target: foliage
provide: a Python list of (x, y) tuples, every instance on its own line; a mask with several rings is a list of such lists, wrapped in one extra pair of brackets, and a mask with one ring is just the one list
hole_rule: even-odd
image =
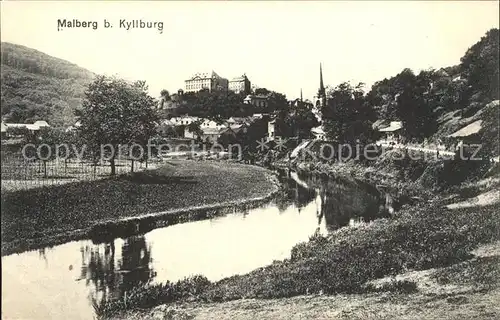
[(290, 108), (284, 117), (282, 124), (281, 131), (281, 136), (288, 137), (294, 136), (302, 139), (306, 139), (311, 137), (311, 129), (318, 126), (320, 124), (312, 111), (312, 108), (307, 104), (301, 101), (297, 101), (296, 105)]
[(218, 91), (209, 92), (208, 90), (201, 90), (195, 93), (192, 92), (184, 93), (182, 97), (185, 103), (180, 105), (178, 112), (181, 114), (188, 114), (192, 116), (196, 116), (213, 120), (220, 123), (232, 116), (248, 116), (253, 114), (252, 106), (243, 103), (244, 96), (230, 91), (226, 92)]
[(94, 75), (89, 71), (61, 59), (55, 58), (33, 49), (18, 45), (2, 42), (1, 50), (2, 57), (1, 61), (2, 67), (1, 82), (2, 98), (2, 116), (6, 122), (25, 123), (32, 123), (37, 120), (44, 120), (53, 126), (70, 125), (75, 122), (74, 111), (80, 107), (86, 85), (91, 81)]
[[(123, 80), (99, 75), (89, 86), (86, 92), (80, 117), (81, 127), (78, 128), (79, 135), (92, 153), (95, 159), (102, 159), (109, 158), (111, 165), (112, 175), (115, 174), (115, 161), (120, 155), (118, 153), (120, 146), (124, 145), (130, 147), (129, 154), (135, 157), (139, 155), (130, 153), (132, 150), (138, 153), (142, 152), (143, 159), (148, 157), (147, 146), (148, 140), (155, 134), (158, 117), (155, 111), (156, 101), (147, 94), (147, 87), (145, 82), (139, 81), (131, 84)], [(106, 145), (112, 146), (112, 150), (102, 147)], [(131, 147), (138, 144), (141, 148)]]
[(417, 285), (414, 281), (404, 280), (392, 280), (384, 283), (380, 286), (375, 286), (371, 283), (366, 286), (364, 290), (371, 292), (385, 292), (408, 293), (413, 293), (418, 291)]
[(481, 153), (487, 156), (498, 156), (500, 153), (499, 133), (500, 123), (499, 119), (500, 109), (500, 104), (498, 100), (496, 100), (484, 107), (484, 112), (482, 116), (483, 121), (479, 133), (479, 139), (481, 143)]
[(499, 64), (499, 42), (498, 29), (491, 29), (480, 41), (472, 46), (463, 56), (459, 65), (438, 70), (423, 70), (417, 76), (409, 69), (405, 69), (396, 76), (376, 82), (366, 96), (366, 101), (376, 110), (377, 118), (392, 121), (401, 120), (404, 124), (403, 134), (406, 138), (421, 140), (430, 137), (437, 131), (437, 117), (446, 112), (461, 110), (460, 116), (470, 117), (488, 103), (499, 98)]
[(126, 299), (108, 301), (102, 304), (93, 303), (97, 316), (110, 316), (122, 310), (153, 307), (159, 304), (169, 303), (197, 296), (204, 292), (210, 286), (211, 282), (204, 276), (197, 275), (180, 280), (176, 282), (167, 282), (162, 284), (150, 285), (145, 285), (133, 288), (131, 291), (127, 292)]
[(201, 129), (201, 120), (197, 120), (192, 122), (186, 127), (188, 131), (194, 134), (199, 138), (202, 134), (203, 133)]
[(462, 76), (466, 79), (469, 86), (469, 95), (471, 98), (474, 93), (480, 93), (487, 101), (498, 100), (500, 87), (499, 80), (499, 29), (495, 28), (490, 30), (475, 44), (470, 48), (461, 59), (460, 70)]
[(361, 141), (370, 141), (373, 136), (371, 125), (375, 120), (375, 113), (371, 105), (366, 103), (361, 83), (354, 87), (348, 82), (341, 84), (328, 92), (327, 103), (321, 110), (324, 123), (325, 130), (330, 139), (335, 140), (341, 143), (355, 143), (358, 139)]

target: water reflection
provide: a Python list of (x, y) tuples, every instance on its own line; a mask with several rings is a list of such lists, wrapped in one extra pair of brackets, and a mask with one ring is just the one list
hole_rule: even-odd
[[(82, 259), (81, 274), (80, 280), (84, 280), (87, 286), (91, 286), (93, 289), (90, 293), (91, 300), (98, 303), (111, 298), (121, 298), (126, 292), (139, 285), (147, 283), (156, 276), (152, 266), (151, 247), (147, 242), (144, 235), (129, 237), (122, 241), (114, 241), (107, 243), (97, 245), (93, 244), (86, 244), (81, 246), (80, 250)], [(116, 249), (117, 243), (121, 242), (121, 251), (116, 255)]]
[(288, 170), (281, 170), (279, 176), (285, 187), (286, 193), (289, 196), (281, 200), (288, 204), (294, 204), (300, 209), (314, 200), (317, 208), (318, 230), (324, 221), (327, 231), (332, 232), (342, 227), (355, 225), (368, 222), (381, 217), (388, 217), (392, 210), (392, 199), (389, 194), (383, 195), (375, 188), (355, 181), (334, 179), (323, 175), (313, 175), (305, 173), (299, 173)]
[[(4, 297), (2, 304), (4, 316), (15, 318), (44, 319), (90, 319), (93, 314), (92, 303), (120, 297), (141, 283), (175, 281), (194, 274), (202, 274), (213, 281), (236, 274), (243, 274), (281, 259), (288, 258), (294, 245), (307, 239), (316, 232), (326, 234), (345, 226), (366, 222), (387, 214), (385, 204), (391, 201), (375, 189), (357, 183), (287, 171), (282, 171), (278, 173), (283, 187), (274, 201), (256, 208), (242, 207), (227, 215), (157, 228), (144, 234), (114, 239), (99, 244), (88, 240), (76, 241), (46, 249), (2, 257), (2, 267)], [(29, 309), (24, 305), (29, 301)]]

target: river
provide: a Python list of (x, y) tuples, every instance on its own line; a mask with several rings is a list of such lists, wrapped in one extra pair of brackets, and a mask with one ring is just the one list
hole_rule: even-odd
[(291, 250), (297, 243), (307, 241), (316, 231), (325, 235), (342, 227), (368, 222), (388, 214), (388, 198), (374, 188), (356, 183), (280, 170), (279, 175), (283, 188), (273, 200), (256, 208), (236, 210), (232, 213), (204, 220), (183, 223), (155, 229), (144, 234), (111, 240), (103, 243), (95, 243), (91, 240), (75, 241), (47, 248), (2, 257), (2, 319), (94, 319), (92, 302), (113, 297), (119, 297), (132, 288), (146, 282), (154, 283), (178, 280), (190, 275), (201, 274), (214, 281), (236, 274), (243, 274), (278, 260), (289, 258)]

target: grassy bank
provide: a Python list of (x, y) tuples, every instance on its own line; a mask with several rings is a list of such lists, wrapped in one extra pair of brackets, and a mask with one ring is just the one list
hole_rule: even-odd
[(208, 302), (222, 302), (241, 299), (262, 298), (282, 298), (310, 294), (348, 294), (378, 291), (413, 291), (412, 283), (401, 282), (379, 288), (368, 285), (372, 280), (405, 272), (409, 270), (423, 270), (431, 268), (445, 267), (471, 258), (473, 250), (481, 244), (500, 240), (500, 205), (451, 210), (444, 208), (437, 209), (435, 204), (403, 209), (396, 218), (389, 221), (380, 220), (370, 225), (352, 229), (345, 229), (328, 237), (316, 236), (306, 243), (298, 244), (292, 251), (291, 259), (277, 262), (244, 275), (231, 277), (212, 283), (200, 276), (173, 283), (169, 283), (138, 288), (127, 296), (127, 304), (122, 301), (113, 301), (97, 308), (101, 314), (109, 316), (128, 309), (148, 308), (165, 303), (193, 301)]
[[(472, 258), (474, 250), (480, 245), (500, 240), (500, 203), (475, 204), (470, 206), (454, 206), (449, 204), (461, 203), (478, 194), (490, 193), (499, 187), (499, 179), (496, 175), (478, 182), (464, 182), (459, 186), (446, 186), (446, 191), (437, 192), (434, 196), (429, 195), (427, 200), (404, 206), (393, 218), (378, 220), (371, 224), (353, 228), (342, 229), (327, 237), (313, 236), (309, 242), (296, 245), (291, 252), (291, 259), (276, 262), (245, 275), (234, 276), (212, 283), (201, 275), (174, 283), (141, 287), (129, 294), (125, 305), (123, 301), (111, 301), (95, 308), (104, 316), (118, 315), (125, 310), (149, 308), (166, 303), (218, 303), (242, 299), (280, 299), (313, 294), (366, 294), (372, 292), (412, 293), (418, 290), (414, 281), (398, 281), (375, 287), (371, 282), (377, 279), (394, 276), (413, 270), (427, 270), (433, 268), (447, 268)], [(405, 187), (421, 178), (416, 177), (414, 181), (405, 181)]]
[[(1, 225), (2, 231), (2, 255), (29, 247), (33, 244), (47, 243), (47, 239), (62, 239), (67, 240), (73, 237), (83, 237), (97, 225), (112, 226), (117, 220), (153, 213), (186, 209), (190, 207), (211, 206), (265, 197), (277, 189), (268, 170), (257, 167), (218, 162), (173, 161), (160, 168), (154, 170), (123, 175), (96, 181), (85, 181), (47, 187), (2, 193)], [(108, 228), (100, 228), (99, 233), (106, 233)]]

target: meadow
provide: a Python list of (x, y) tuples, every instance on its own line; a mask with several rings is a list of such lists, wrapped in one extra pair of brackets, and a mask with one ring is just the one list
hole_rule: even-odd
[(1, 225), (2, 231), (2, 255), (22, 247), (28, 243), (44, 241), (48, 238), (79, 233), (102, 224), (116, 223), (122, 219), (171, 210), (184, 210), (194, 207), (210, 205), (223, 205), (230, 202), (247, 200), (267, 196), (276, 189), (269, 172), (265, 169), (257, 167), (226, 162), (208, 161), (187, 161), (171, 161), (156, 169), (118, 175), (96, 180), (71, 182), (61, 185), (51, 185), (2, 193)]

